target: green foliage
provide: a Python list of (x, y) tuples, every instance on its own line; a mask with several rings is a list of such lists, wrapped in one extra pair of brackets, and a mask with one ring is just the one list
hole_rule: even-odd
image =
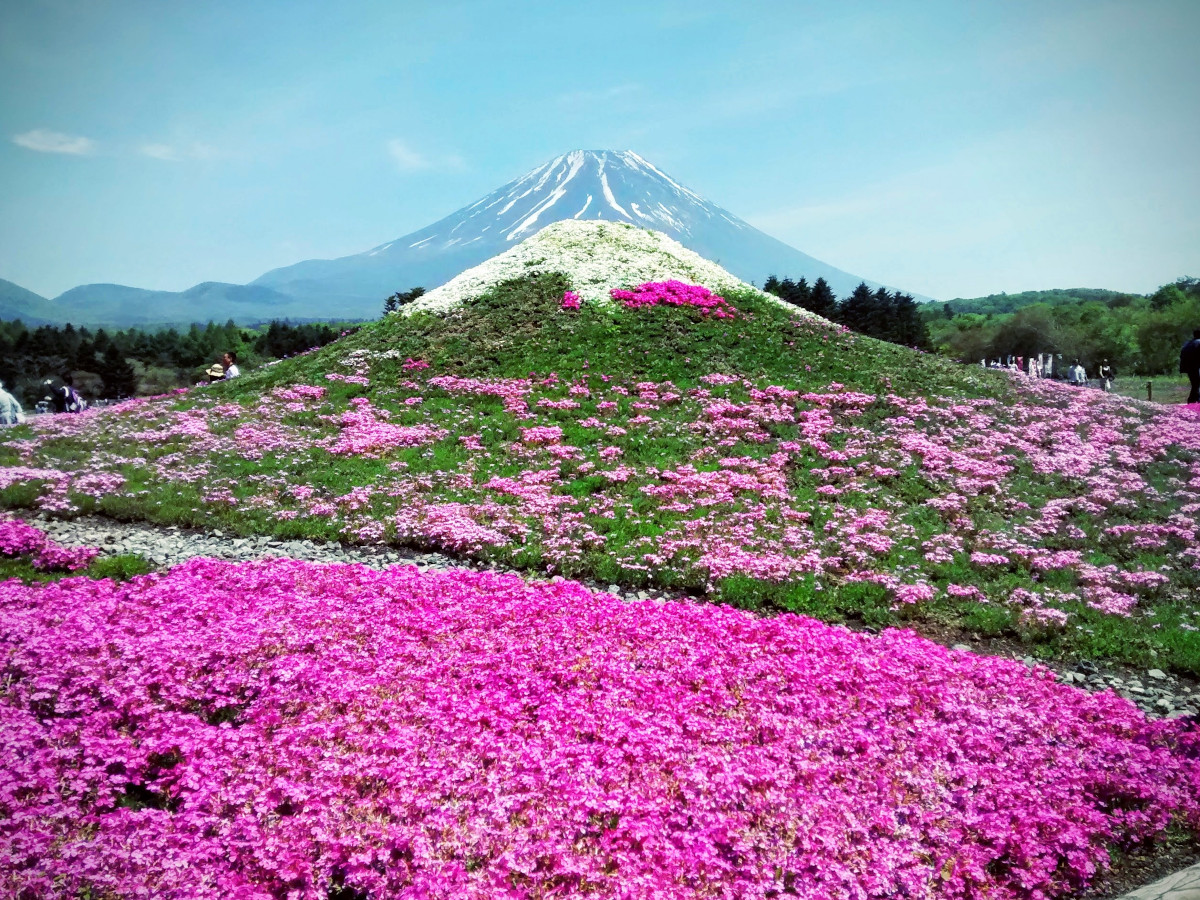
[(396, 312), (403, 306), (412, 302), (424, 295), (425, 291), (424, 287), (417, 287), (404, 292), (398, 292), (386, 298), (384, 302), (384, 313), (387, 314)]
[(100, 557), (92, 561), (87, 571), (88, 577), (99, 578), (105, 578), (122, 581), (152, 572), (154, 568), (152, 564), (142, 556), (135, 554), (121, 554), (112, 556)]
[(47, 583), (73, 576), (84, 576), (95, 579), (107, 578), (122, 581), (151, 572), (155, 569), (147, 559), (135, 554), (123, 554), (114, 556), (95, 558), (86, 569), (76, 572), (46, 572), (35, 569), (28, 558), (13, 558), (0, 556), (0, 581), (11, 578), (19, 579), (28, 584)]
[(1061, 354), (1063, 368), (1077, 357), (1088, 371), (1093, 373), (1106, 358), (1119, 373), (1145, 375), (1176, 374), (1179, 350), (1200, 322), (1200, 280), (1183, 278), (1146, 297), (1109, 291), (1081, 289), (1035, 292), (952, 301), (953, 306), (927, 304), (921, 309), (930, 332), (933, 346), (941, 353), (968, 363), (1010, 355), (1029, 356), (1041, 353)]
[(873, 292), (864, 282), (839, 303), (823, 278), (819, 278), (811, 288), (803, 277), (797, 283), (788, 278), (781, 281), (773, 275), (766, 280), (763, 289), (793, 304), (844, 325), (857, 333), (904, 346), (926, 349), (930, 346), (928, 329), (913, 298), (898, 291), (893, 293), (881, 287)]
[[(956, 314), (1009, 314), (1028, 306), (1041, 304), (1053, 307), (1097, 303), (1117, 307), (1139, 299), (1139, 295), (1100, 289), (1076, 288), (1025, 292), (1014, 294), (1001, 293), (969, 299), (959, 298), (950, 301)], [(942, 304), (930, 303), (926, 307), (937, 308)]]
[(199, 381), (202, 370), (227, 350), (237, 353), (243, 371), (266, 360), (286, 357), (331, 343), (344, 333), (342, 328), (326, 323), (291, 323), (274, 321), (255, 330), (241, 328), (229, 320), (222, 327), (210, 321), (206, 326), (194, 325), (184, 333), (172, 328), (149, 331), (134, 329), (109, 333), (104, 329), (46, 326), (30, 329), (19, 321), (0, 323), (0, 379), (29, 409), (49, 393), (48, 378), (55, 387), (67, 373), (72, 375), (77, 391), (88, 400), (158, 394)]

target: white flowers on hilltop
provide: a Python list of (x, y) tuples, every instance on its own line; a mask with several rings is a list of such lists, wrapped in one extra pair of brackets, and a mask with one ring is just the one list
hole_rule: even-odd
[[(399, 310), (405, 315), (418, 311), (444, 312), (480, 296), (495, 284), (536, 271), (564, 273), (571, 280), (575, 292), (587, 302), (610, 302), (609, 290), (673, 279), (710, 288), (714, 292), (757, 289), (664, 234), (619, 223), (567, 220), (549, 225), (515, 247), (464, 272)], [(762, 295), (796, 313), (804, 313), (768, 294)]]

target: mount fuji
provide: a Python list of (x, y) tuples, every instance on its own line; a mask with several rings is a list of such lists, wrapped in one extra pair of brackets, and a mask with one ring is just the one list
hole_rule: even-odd
[(419, 286), (430, 290), (515, 246), (550, 223), (566, 220), (614, 221), (661, 232), (743, 280), (760, 285), (770, 274), (813, 281), (822, 276), (838, 296), (847, 296), (862, 279), (816, 259), (764, 233), (686, 187), (632, 151), (575, 151), (547, 162), (474, 203), (422, 229), (358, 254), (329, 260), (309, 260), (267, 272), (247, 285), (207, 282), (180, 292), (150, 291), (122, 285), (94, 284), (78, 286), (49, 301), (13, 285), (0, 293), (0, 314), (7, 318), (125, 327), (233, 319), (243, 324), (283, 317), (297, 320), (377, 318), (387, 295)]
[(686, 187), (632, 151), (574, 151), (551, 160), (466, 207), (422, 229), (359, 254), (331, 260), (310, 260), (268, 272), (251, 284), (311, 302), (311, 316), (375, 317), (388, 294), (418, 286), (433, 289), (461, 272), (507, 250), (549, 224), (566, 219), (615, 221), (660, 231), (746, 281), (760, 284), (771, 274), (814, 281), (823, 276), (838, 296), (849, 294), (862, 279), (816, 259), (765, 234)]

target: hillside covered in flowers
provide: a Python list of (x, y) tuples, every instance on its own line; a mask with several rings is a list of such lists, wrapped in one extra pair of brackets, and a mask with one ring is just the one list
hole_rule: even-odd
[[(1200, 674), (1199, 553), (1200, 415), (979, 369), (856, 336), (735, 283), (699, 284), (667, 259), (626, 276), (600, 234), (591, 251), (611, 268), (605, 293), (536, 242), (468, 296), (442, 295), (323, 348), (223, 383), (7, 431), (0, 445), (0, 499), (7, 508), (68, 516), (92, 513), (202, 529), (430, 548), (532, 577), (322, 568), (294, 563), (194, 564), (121, 583), (76, 575), (48, 585), (0, 584), (0, 647), (8, 668), (4, 758), (23, 762), (1, 793), (13, 886), (66, 884), (62, 896), (168, 891), (188, 872), (206, 874), (202, 896), (630, 896), (980, 897), (1075, 896), (1121, 849), (1200, 829), (1200, 735), (1192, 718), (1149, 722), (1127, 701), (1055, 684), (1044, 670), (943, 649), (909, 631), (951, 628), (1023, 642), (1031, 655), (1093, 657)], [(576, 581), (670, 590), (680, 603), (624, 605)], [(13, 528), (8, 555), (50, 553), (30, 532)]]

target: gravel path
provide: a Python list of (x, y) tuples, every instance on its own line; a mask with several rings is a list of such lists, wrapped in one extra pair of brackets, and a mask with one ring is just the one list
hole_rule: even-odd
[(1117, 900), (1200, 900), (1200, 865), (1196, 865), (1175, 873), (1155, 883), (1125, 895)]

